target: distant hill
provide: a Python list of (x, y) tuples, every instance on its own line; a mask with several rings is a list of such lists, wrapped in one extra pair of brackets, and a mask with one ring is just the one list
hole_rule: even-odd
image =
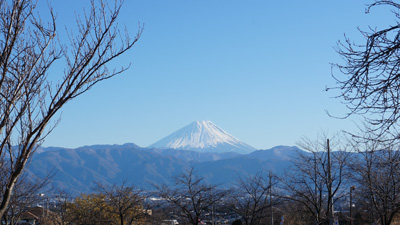
[(55, 188), (66, 190), (73, 194), (78, 194), (82, 192), (90, 192), (94, 182), (109, 184), (119, 183), (125, 181), (129, 184), (145, 189), (153, 189), (152, 184), (170, 183), (172, 177), (177, 176), (185, 170), (194, 167), (198, 174), (205, 177), (206, 181), (213, 184), (221, 184), (227, 187), (235, 183), (238, 177), (257, 173), (263, 170), (270, 170), (276, 173), (280, 173), (290, 165), (289, 159), (300, 150), (296, 147), (279, 146), (268, 150), (259, 150), (248, 154), (242, 155), (235, 153), (204, 153), (184, 150), (168, 149), (142, 148), (134, 144), (126, 144), (124, 145), (105, 145), (87, 146), (75, 149), (55, 148), (42, 148), (32, 159), (27, 173), (31, 176), (42, 177), (49, 171), (53, 170), (56, 172), (51, 185)]

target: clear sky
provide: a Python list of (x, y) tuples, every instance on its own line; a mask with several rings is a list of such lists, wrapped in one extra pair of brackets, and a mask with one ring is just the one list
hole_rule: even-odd
[[(363, 40), (356, 28), (383, 27), (394, 23), (394, 17), (386, 7), (375, 8), (370, 14), (365, 14), (365, 4), (372, 1), (326, 0), (287, 1), (241, 0), (126, 0), (120, 16), (119, 25), (125, 25), (134, 37), (139, 22), (146, 24), (144, 32), (136, 46), (112, 66), (122, 66), (132, 63), (131, 68), (124, 74), (99, 84), (85, 94), (69, 103), (62, 110), (61, 123), (47, 138), (43, 146), (76, 147), (97, 144), (114, 144), (133, 143), (145, 147), (196, 120), (209, 120), (237, 138), (258, 149), (266, 149), (278, 145), (294, 145), (304, 136), (312, 138), (322, 131), (333, 133), (342, 130), (354, 130), (357, 118), (342, 120), (331, 118), (326, 114), (325, 110), (339, 116), (345, 115), (345, 108), (338, 99), (331, 98), (338, 93), (325, 91), (325, 87), (334, 86), (330, 63), (341, 61), (334, 49), (337, 41), (342, 40), (345, 34), (354, 40)], [(70, 0), (66, 1), (51, 1), (58, 18), (59, 30), (65, 25), (72, 30), (75, 13), (80, 11), (88, 1)]]

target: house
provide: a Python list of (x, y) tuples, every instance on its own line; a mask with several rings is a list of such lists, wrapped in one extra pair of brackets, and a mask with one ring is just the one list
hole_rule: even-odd
[(54, 225), (59, 224), (60, 219), (58, 215), (55, 213), (45, 208), (37, 206), (38, 207), (34, 207), (30, 208), (21, 214), (20, 218), (18, 222), (19, 225), (34, 225), (38, 224), (43, 225)]

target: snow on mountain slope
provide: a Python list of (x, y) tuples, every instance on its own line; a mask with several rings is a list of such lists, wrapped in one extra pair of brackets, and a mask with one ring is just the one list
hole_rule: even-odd
[(210, 121), (196, 121), (164, 138), (148, 147), (155, 148), (168, 149), (166, 148), (178, 149), (191, 150), (203, 152), (226, 152), (249, 153), (256, 149), (248, 145), (237, 139), (214, 124)]

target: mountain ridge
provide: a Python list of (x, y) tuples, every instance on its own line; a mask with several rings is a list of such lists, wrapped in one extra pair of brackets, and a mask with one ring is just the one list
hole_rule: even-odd
[(285, 154), (277, 154), (272, 150), (261, 150), (245, 155), (226, 153), (197, 152), (171, 149), (163, 150), (139, 147), (133, 144), (125, 144), (123, 145), (103, 145), (87, 146), (71, 149), (51, 147), (50, 151), (45, 149), (39, 153), (34, 155), (27, 171), (29, 177), (45, 177), (47, 172), (53, 170), (55, 174), (50, 186), (54, 189), (66, 190), (73, 195), (90, 192), (94, 182), (100, 182), (106, 184), (114, 184), (125, 181), (130, 185), (144, 189), (153, 189), (152, 184), (159, 184), (164, 183), (172, 185), (173, 178), (188, 169), (193, 168), (211, 184), (222, 184), (227, 187), (233, 184), (240, 177), (244, 177), (265, 170), (280, 173), (290, 164)]

